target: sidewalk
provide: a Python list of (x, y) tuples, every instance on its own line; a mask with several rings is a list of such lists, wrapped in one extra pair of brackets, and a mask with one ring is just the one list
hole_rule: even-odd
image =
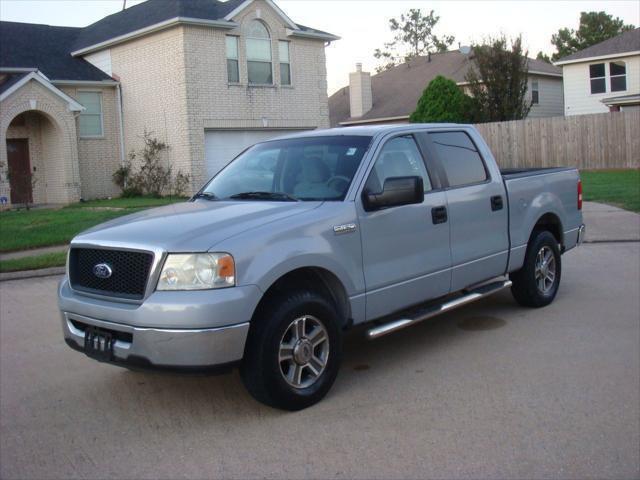
[(628, 211), (605, 204), (593, 202), (584, 202), (583, 207), (583, 212), (584, 222), (586, 226), (586, 242), (605, 242), (628, 241), (640, 241), (640, 214)]

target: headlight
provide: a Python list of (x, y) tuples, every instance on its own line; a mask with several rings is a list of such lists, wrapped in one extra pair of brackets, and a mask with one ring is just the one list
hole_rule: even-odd
[(235, 285), (235, 264), (232, 256), (225, 253), (202, 253), (200, 254), (169, 254), (166, 259), (158, 281), (157, 290), (200, 290), (230, 287)]

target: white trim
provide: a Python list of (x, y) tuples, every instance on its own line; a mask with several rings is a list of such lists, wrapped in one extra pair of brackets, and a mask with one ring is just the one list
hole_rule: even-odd
[(529, 74), (542, 76), (546, 76), (557, 77), (562, 78), (562, 73), (554, 73), (537, 71), (533, 70), (529, 70), (528, 73)]
[(404, 116), (383, 117), (364, 120), (360, 120), (348, 121), (340, 122), (339, 125), (350, 125), (357, 124), (376, 123), (388, 121), (400, 120), (409, 119), (409, 115)]
[[(298, 29), (298, 27), (277, 5), (271, 0), (265, 0), (266, 3), (282, 18), (285, 23), (293, 29)], [(229, 22), (237, 15), (246, 8), (253, 3), (254, 0), (246, 0), (223, 18)]]
[(170, 19), (133, 31), (75, 51), (71, 52), (72, 56), (84, 55), (98, 50), (136, 38), (181, 24), (195, 25), (231, 29), (235, 28), (239, 25), (234, 22), (215, 20), (200, 19), (189, 17), (175, 17)]
[(621, 99), (623, 100), (616, 101), (616, 99), (621, 97), (611, 97), (608, 99), (601, 99), (600, 102), (607, 106), (620, 106), (629, 105), (640, 104), (640, 95), (635, 94), (635, 98)]
[(113, 80), (91, 81), (83, 80), (51, 80), (51, 83), (55, 85), (66, 86), (92, 86), (96, 87), (101, 86), (109, 87), (118, 85), (120, 82)]
[(333, 41), (340, 40), (340, 37), (335, 35), (316, 32), (309, 32), (298, 29), (286, 29), (286, 35), (289, 36), (300, 37), (304, 38), (319, 39), (329, 41)]
[(69, 110), (79, 112), (86, 110), (83, 106), (75, 100), (57, 88), (39, 71), (32, 71), (0, 95), (0, 101), (2, 101), (31, 80), (36, 81), (56, 95), (58, 96), (67, 102)]
[(116, 87), (116, 96), (117, 108), (119, 124), (119, 133), (120, 155), (121, 165), (125, 167), (125, 156), (124, 133), (123, 118), (122, 103), (122, 99), (121, 88), (119, 84)]
[(557, 66), (569, 64), (580, 63), (592, 62), (598, 60), (603, 60), (615, 58), (632, 56), (636, 55), (640, 55), (640, 50), (618, 53), (596, 56), (582, 58), (564, 61), (557, 61), (553, 64)]

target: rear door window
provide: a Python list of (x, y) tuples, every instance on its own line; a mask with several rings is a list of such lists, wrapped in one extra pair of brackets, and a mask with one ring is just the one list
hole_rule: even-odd
[(465, 132), (434, 132), (428, 134), (431, 140), (434, 148), (441, 162), (449, 182), (449, 187), (456, 187), (480, 183), (487, 181), (488, 177), (484, 163), (475, 145), (470, 138)]

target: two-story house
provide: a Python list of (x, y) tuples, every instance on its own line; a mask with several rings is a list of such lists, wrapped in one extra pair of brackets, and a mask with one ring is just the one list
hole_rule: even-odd
[[(288, 131), (329, 127), (325, 53), (325, 45), (339, 37), (294, 23), (272, 0), (149, 0), (109, 16), (82, 29), (0, 21), (0, 143), (7, 148), (0, 148), (0, 200), (19, 204), (28, 198), (39, 204), (67, 203), (83, 198), (99, 198), (118, 194), (111, 177), (130, 151), (141, 147), (144, 130), (168, 144), (167, 163), (191, 176), (190, 190), (197, 189), (247, 145)], [(18, 181), (29, 172), (35, 181)]]
[[(372, 76), (367, 72), (362, 71), (361, 64), (356, 65), (356, 71), (349, 75), (349, 84), (336, 92), (329, 98), (331, 126), (384, 123), (407, 123), (426, 87), (436, 76), (441, 75), (454, 81), (468, 94), (466, 75), (475, 64), (473, 52), (468, 46), (460, 49), (418, 57)], [(528, 70), (528, 86), (527, 97), (531, 104), (530, 117), (563, 116), (562, 81), (561, 69), (543, 61), (528, 58), (527, 62)]]
[(564, 86), (565, 116), (599, 113), (640, 107), (640, 27), (632, 30), (562, 58), (554, 63), (562, 67)]

